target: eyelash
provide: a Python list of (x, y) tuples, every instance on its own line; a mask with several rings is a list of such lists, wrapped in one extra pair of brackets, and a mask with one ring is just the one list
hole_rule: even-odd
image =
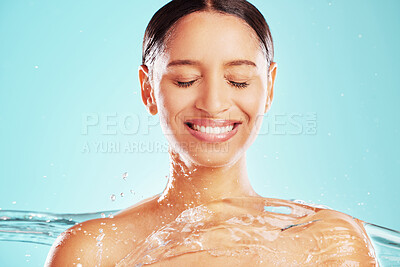
[(192, 85), (195, 81), (196, 80), (192, 80), (194, 81), (184, 82), (177, 81), (177, 84), (179, 87), (186, 88)]
[[(229, 84), (237, 88), (241, 89), (246, 88), (249, 84), (246, 82), (240, 83), (232, 81), (227, 81), (228, 83)], [(177, 85), (180, 87), (185, 88), (187, 88), (193, 84), (196, 80), (192, 80), (194, 81), (184, 82), (177, 81)]]
[(246, 88), (249, 84), (246, 82), (241, 83), (230, 81), (228, 81), (228, 83), (235, 87), (236, 87), (240, 89)]

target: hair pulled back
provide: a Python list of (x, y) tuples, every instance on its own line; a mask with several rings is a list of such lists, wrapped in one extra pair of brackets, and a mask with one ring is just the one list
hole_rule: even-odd
[(265, 19), (258, 9), (250, 3), (245, 0), (173, 0), (165, 5), (154, 14), (149, 23), (146, 29), (143, 42), (142, 57), (142, 64), (147, 66), (151, 70), (154, 62), (159, 53), (163, 51), (165, 39), (170, 30), (180, 18), (198, 11), (212, 11), (235, 16), (245, 21), (255, 32), (259, 39), (261, 47), (265, 53), (268, 67), (273, 60), (274, 52), (272, 37), (267, 23)]

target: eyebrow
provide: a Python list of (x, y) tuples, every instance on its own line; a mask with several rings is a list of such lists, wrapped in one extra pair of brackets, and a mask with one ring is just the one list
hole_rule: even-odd
[(256, 67), (258, 66), (253, 62), (249, 60), (233, 60), (235, 61), (231, 61), (224, 64), (226, 66), (237, 66), (244, 65)]
[[(199, 61), (189, 60), (175, 60), (168, 63), (167, 68), (174, 66), (183, 66), (187, 65), (192, 66), (197, 66), (201, 65)], [(233, 66), (248, 65), (247, 66), (257, 67), (257, 66), (253, 61), (240, 59), (241, 60), (236, 60), (230, 61), (224, 64), (224, 66), (230, 67)]]
[(171, 62), (166, 66), (169, 67), (175, 66), (190, 65), (199, 66), (200, 64), (200, 62), (199, 61), (187, 60), (175, 60)]

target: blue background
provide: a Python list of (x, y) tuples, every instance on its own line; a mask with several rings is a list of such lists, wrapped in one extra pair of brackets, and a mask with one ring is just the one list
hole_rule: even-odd
[[(145, 28), (151, 17), (166, 1), (49, 1), (0, 1), (0, 144), (0, 209), (6, 209), (75, 213), (122, 209), (163, 190), (169, 170), (166, 143), (158, 123), (158, 117), (150, 118), (141, 102), (137, 71), (141, 61), (141, 44)], [(273, 106), (265, 119), (260, 135), (248, 152), (248, 169), (253, 187), (262, 196), (289, 199), (294, 198), (325, 205), (366, 221), (399, 230), (400, 210), (399, 106), (400, 22), (400, 1), (345, 0), (259, 1), (252, 1), (265, 16), (270, 26), (275, 46), (275, 57), (278, 67)], [(43, 266), (49, 246), (7, 242), (0, 242), (0, 266)], [(137, 144), (135, 152), (123, 151), (124, 146)], [(107, 144), (120, 144), (120, 152), (113, 152)], [(100, 143), (103, 149), (96, 152), (95, 143)], [(86, 118), (96, 125), (87, 128)], [(121, 178), (124, 172), (130, 173), (126, 180)], [(110, 200), (112, 194), (116, 195), (115, 201)]]

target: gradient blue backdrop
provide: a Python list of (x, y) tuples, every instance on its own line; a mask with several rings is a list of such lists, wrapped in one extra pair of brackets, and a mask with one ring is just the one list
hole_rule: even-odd
[[(0, 122), (1, 128), (0, 209), (7, 209), (78, 213), (125, 208), (142, 199), (158, 193), (164, 188), (168, 171), (168, 156), (165, 149), (155, 151), (153, 146), (166, 144), (156, 117), (149, 118), (141, 102), (136, 68), (141, 64), (141, 42), (145, 28), (153, 13), (167, 1), (51, 1), (5, 0), (0, 2)], [(273, 35), (278, 68), (273, 107), (265, 118), (261, 134), (248, 152), (248, 165), (251, 181), (257, 192), (263, 196), (290, 199), (294, 198), (326, 205), (369, 222), (400, 230), (399, 190), (400, 186), (399, 125), (399, 94), (400, 1), (332, 0), (304, 0), (266, 1), (252, 1), (266, 17)], [(42, 266), (49, 247), (22, 243), (0, 242), (0, 266)], [(94, 150), (95, 143), (121, 145), (119, 152)], [(134, 153), (121, 149), (130, 144), (138, 146)], [(121, 178), (124, 172), (130, 173), (126, 180)], [(87, 118), (94, 126), (86, 128)], [(138, 132), (127, 134), (138, 127)], [(109, 197), (116, 194), (115, 202)]]

